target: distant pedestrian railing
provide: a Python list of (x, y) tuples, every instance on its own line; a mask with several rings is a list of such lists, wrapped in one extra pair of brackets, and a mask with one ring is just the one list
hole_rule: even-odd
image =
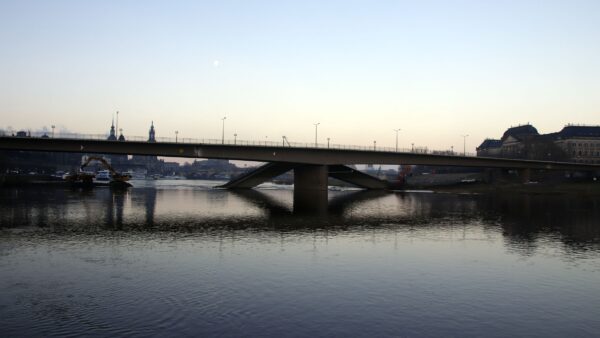
[[(351, 150), (386, 152), (394, 152), (424, 154), (454, 156), (477, 156), (473, 153), (466, 153), (449, 150), (433, 150), (426, 147), (403, 148), (387, 147), (372, 145), (367, 146), (361, 145), (326, 144), (322, 143), (306, 142), (288, 142), (287, 140), (275, 141), (252, 141), (236, 139), (211, 139), (185, 138), (157, 137), (155, 142), (166, 143), (189, 144), (222, 145), (253, 146), (290, 148), (327, 149)], [(90, 134), (74, 133), (30, 132), (8, 133), (5, 131), (0, 131), (0, 136), (27, 137), (35, 138), (91, 140), (99, 140), (106, 141), (109, 136), (105, 134)], [(124, 141), (112, 141), (115, 142), (148, 142), (148, 138), (139, 136), (130, 136)]]

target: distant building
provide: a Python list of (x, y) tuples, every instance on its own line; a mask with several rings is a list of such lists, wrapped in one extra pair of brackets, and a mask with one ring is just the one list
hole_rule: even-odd
[(585, 126), (567, 125), (558, 133), (556, 135), (554, 142), (569, 155), (570, 159), (575, 162), (593, 164), (600, 164), (600, 126)]
[(501, 139), (501, 151), (502, 157), (517, 158), (521, 158), (526, 157), (524, 154), (525, 144), (530, 141), (536, 138), (539, 134), (536, 128), (529, 124), (515, 127), (512, 127), (505, 131)]
[(486, 139), (477, 149), (477, 156), (543, 160), (566, 161), (593, 164), (600, 164), (600, 126), (587, 126), (567, 125), (560, 132), (545, 134), (539, 134), (536, 128), (528, 124), (509, 128), (503, 135), (501, 139)]
[(497, 139), (485, 139), (483, 143), (477, 148), (477, 155), (484, 157), (501, 157), (502, 141)]
[(154, 143), (156, 142), (155, 135), (155, 131), (153, 123), (153, 121), (152, 120), (151, 125), (149, 132), (149, 135), (148, 142)]
[(107, 140), (112, 141), (117, 141), (116, 132), (115, 133), (114, 118), (111, 125), (111, 126), (109, 135), (107, 139)]

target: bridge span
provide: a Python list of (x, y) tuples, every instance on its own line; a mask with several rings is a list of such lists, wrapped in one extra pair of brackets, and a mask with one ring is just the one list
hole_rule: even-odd
[(220, 159), (266, 162), (267, 164), (224, 185), (227, 188), (250, 188), (290, 170), (295, 172), (295, 190), (327, 190), (327, 176), (334, 177), (367, 189), (382, 189), (388, 186), (385, 182), (357, 171), (347, 166), (353, 164), (427, 165), (434, 166), (453, 166), (531, 170), (600, 171), (600, 165), (560, 162), (450, 155), (409, 152), (399, 152), (387, 150), (347, 149), (319, 147), (302, 147), (276, 146), (272, 144), (258, 145), (191, 143), (169, 142), (117, 141), (63, 138), (0, 136), (0, 149), (11, 150), (114, 154), (145, 155), (172, 157)]

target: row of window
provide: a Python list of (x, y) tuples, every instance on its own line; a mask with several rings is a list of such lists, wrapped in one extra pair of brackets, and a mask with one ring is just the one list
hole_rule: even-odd
[(568, 147), (588, 148), (599, 148), (600, 150), (600, 143), (592, 142), (594, 143), (588, 142), (590, 143), (572, 143), (571, 142), (567, 143)]
[(577, 156), (593, 156), (600, 157), (600, 151), (584, 151), (578, 150), (580, 151), (574, 151), (573, 150), (572, 155)]

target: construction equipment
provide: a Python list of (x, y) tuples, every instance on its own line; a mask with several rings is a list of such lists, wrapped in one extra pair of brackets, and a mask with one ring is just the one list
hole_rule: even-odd
[(80, 167), (78, 172), (70, 175), (66, 175), (65, 178), (66, 181), (77, 184), (90, 185), (94, 185), (94, 179), (96, 178), (96, 174), (92, 172), (87, 172), (83, 169), (93, 161), (96, 161), (101, 163), (104, 168), (110, 172), (110, 185), (130, 185), (126, 182), (130, 180), (131, 176), (128, 174), (122, 174), (117, 172), (103, 157), (95, 156), (88, 156), (84, 161)]
[(131, 179), (131, 176), (128, 174), (121, 174), (116, 171), (103, 157), (93, 156), (89, 156), (80, 167), (80, 172), (84, 172), (84, 168), (88, 165), (93, 161), (97, 161), (101, 163), (104, 167), (106, 169), (111, 173), (112, 180), (114, 181), (121, 182), (125, 182)]

